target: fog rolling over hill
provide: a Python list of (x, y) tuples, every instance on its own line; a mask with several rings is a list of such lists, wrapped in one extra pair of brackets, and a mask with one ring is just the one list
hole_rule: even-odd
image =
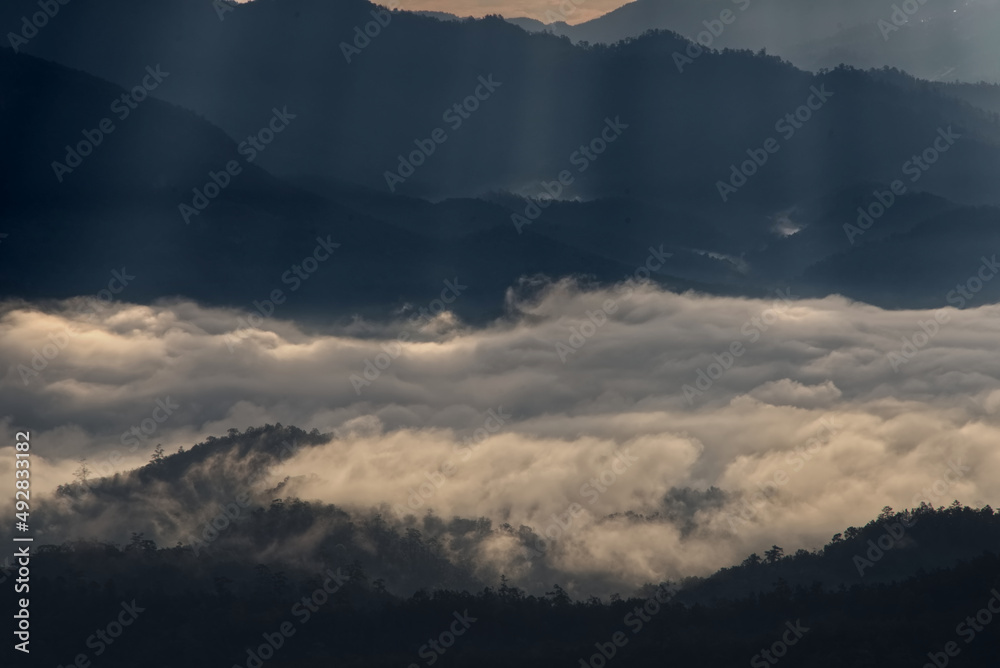
[(416, 13), (356, 0), (11, 1), (0, 7), (0, 360), (0, 512), (0, 576), (9, 642), (1, 666), (566, 666), (967, 666), (992, 666), (1000, 648), (997, 501), (1000, 491), (997, 319), (1000, 307), (1000, 97), (996, 83), (995, 2), (636, 1), (582, 23), (579, 3), (510, 5), (549, 22), (480, 14), (483, 6), (441, 2)]

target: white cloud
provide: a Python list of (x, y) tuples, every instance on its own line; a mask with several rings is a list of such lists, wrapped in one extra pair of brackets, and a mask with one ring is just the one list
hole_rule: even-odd
[[(12, 302), (0, 307), (0, 356), (11, 364), (0, 381), (0, 439), (12, 444), (15, 430), (31, 428), (36, 451), (51, 468), (36, 481), (40, 492), (66, 480), (81, 455), (100, 462), (117, 449), (132, 462), (145, 461), (156, 442), (170, 452), (231, 428), (279, 422), (336, 434), (328, 445), (303, 451), (285, 466), (299, 495), (347, 507), (400, 506), (427, 480), (445, 480), (416, 510), (529, 525), (539, 534), (574, 502), (585, 509), (551, 546), (549, 562), (574, 578), (610, 572), (626, 584), (712, 571), (776, 543), (788, 549), (819, 546), (845, 527), (872, 519), (884, 505), (905, 508), (923, 495), (936, 505), (996, 503), (1000, 490), (1000, 454), (997, 450), (1000, 362), (995, 353), (998, 305), (955, 312), (929, 344), (895, 372), (887, 357), (932, 314), (912, 311), (885, 311), (837, 297), (789, 302), (669, 294), (644, 285), (632, 291), (588, 292), (562, 281), (529, 304), (510, 298), (520, 314), (478, 329), (461, 325), (417, 334), (359, 395), (350, 381), (405, 326), (387, 327), (332, 326), (307, 332), (292, 322), (269, 321), (229, 352), (225, 339), (237, 326), (237, 312), (172, 301), (150, 306), (120, 304), (100, 323), (80, 320), (69, 301), (40, 308)], [(691, 508), (692, 526), (605, 518), (611, 513), (665, 513), (664, 497), (678, 488), (706, 489), (714, 484), (729, 493), (728, 501)], [(611, 297), (618, 299), (618, 310), (563, 363), (554, 346)], [(123, 452), (122, 434), (154, 414), (157, 401), (167, 397), (179, 405), (132, 454)], [(53, 334), (68, 329), (77, 333), (26, 385), (18, 371)], [(499, 535), (479, 545), (477, 557), (502, 569), (512, 559), (513, 539)], [(615, 451), (624, 449), (637, 460), (597, 494), (582, 491), (612, 465)], [(949, 471), (949, 460), (970, 468), (940, 492), (926, 492)], [(689, 402), (682, 387), (696, 384), (702, 370), (712, 384)], [(747, 516), (744, 504), (763, 488), (770, 497)], [(738, 341), (745, 350), (727, 366), (718, 361)], [(0, 450), (0, 476), (7, 476), (12, 456)], [(495, 430), (489, 411), (510, 416)], [(732, 523), (743, 508), (749, 523)]]

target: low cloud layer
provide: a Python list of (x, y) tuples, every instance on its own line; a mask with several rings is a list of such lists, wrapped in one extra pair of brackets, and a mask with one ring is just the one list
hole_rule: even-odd
[[(995, 353), (1000, 306), (931, 312), (885, 311), (836, 297), (804, 301), (783, 290), (767, 301), (677, 294), (638, 284), (589, 292), (568, 281), (550, 286), (529, 300), (509, 295), (510, 316), (485, 328), (467, 328), (446, 314), (419, 330), (360, 322), (319, 331), (276, 319), (240, 332), (242, 313), (181, 302), (105, 306), (100, 317), (88, 321), (75, 300), (42, 306), (10, 302), (0, 306), (0, 356), (9, 363), (0, 384), (0, 437), (12, 444), (15, 430), (31, 429), (36, 459), (34, 488), (41, 493), (69, 480), (81, 456), (98, 472), (144, 464), (158, 442), (170, 453), (233, 428), (279, 422), (333, 434), (328, 444), (300, 450), (281, 470), (292, 477), (287, 493), (361, 510), (379, 507), (390, 516), (486, 517), (513, 527), (473, 546), (479, 564), (530, 578), (539, 559), (572, 579), (597, 577), (630, 585), (710, 572), (777, 543), (787, 550), (818, 547), (848, 525), (866, 523), (885, 505), (995, 504), (1000, 492), (1000, 455), (997, 451), (1000, 362)], [(0, 474), (9, 480), (10, 447), (0, 450)], [(516, 533), (522, 525), (534, 532), (531, 541)], [(163, 542), (187, 538), (180, 529)]]

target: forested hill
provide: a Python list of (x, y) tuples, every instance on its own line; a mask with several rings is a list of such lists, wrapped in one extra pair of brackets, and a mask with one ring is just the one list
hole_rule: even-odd
[[(274, 665), (419, 665), (421, 647), (447, 629), (458, 613), (475, 619), (455, 647), (439, 657), (442, 665), (506, 666), (516, 659), (529, 666), (573, 665), (621, 631), (628, 642), (619, 647), (623, 665), (662, 665), (663, 657), (710, 666), (742, 664), (781, 638), (789, 623), (807, 630), (788, 651), (788, 666), (872, 665), (893, 666), (919, 665), (922, 656), (957, 640), (969, 666), (996, 654), (999, 627), (984, 624), (981, 630), (956, 638), (956, 626), (988, 604), (1000, 582), (1000, 517), (990, 508), (928, 506), (897, 512), (887, 508), (864, 527), (849, 527), (818, 551), (776, 546), (709, 577), (650, 584), (599, 599), (555, 577), (545, 591), (529, 592), (502, 572), (486, 578), (469, 557), (456, 560), (456, 546), (489, 532), (509, 530), (482, 518), (425, 519), (414, 526), (373, 509), (368, 514), (282, 496), (287, 481), (279, 466), (293, 453), (327, 443), (331, 436), (271, 425), (228, 434), (169, 456), (157, 450), (148, 466), (109, 478), (93, 478), (81, 470), (39, 514), (48, 526), (103, 517), (123, 528), (186, 524), (188, 539), (159, 547), (153, 537), (136, 529), (124, 543), (78, 542), (39, 546), (32, 562), (32, 597), (40, 656), (53, 664), (70, 660), (101, 621), (132, 600), (142, 609), (135, 628), (101, 660), (103, 665), (246, 665), (246, 650), (288, 620), (296, 631), (276, 656)], [(265, 497), (239, 493), (240, 486), (263, 481), (271, 485)], [(150, 655), (147, 648), (168, 646), (179, 628), (181, 641), (171, 656)], [(329, 591), (307, 616), (300, 604), (325, 586)], [(148, 515), (160, 496), (176, 500), (157, 516)], [(894, 658), (871, 664), (872, 656)]]

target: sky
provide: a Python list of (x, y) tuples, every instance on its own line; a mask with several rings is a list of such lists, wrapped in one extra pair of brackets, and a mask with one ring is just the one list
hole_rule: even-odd
[[(500, 14), (508, 18), (523, 17), (535, 18), (546, 23), (561, 20), (571, 24), (581, 23), (601, 16), (627, 3), (625, 0), (378, 0), (377, 4), (412, 11), (440, 11), (462, 16), (472, 16), (479, 17), (489, 14)], [(553, 12), (555, 19), (546, 13)], [(245, 2), (251, 0), (239, 0)]]
[(554, 22), (545, 14), (550, 11), (560, 17), (565, 16), (564, 21), (571, 24), (581, 23), (598, 17), (627, 3), (622, 0), (397, 0), (400, 9), (441, 11), (463, 16), (481, 16), (487, 14), (500, 14), (508, 18), (524, 16), (537, 19), (547, 23)]
[[(789, 551), (818, 548), (847, 526), (865, 524), (887, 504), (900, 509), (927, 503), (982, 505), (1000, 493), (1000, 390), (995, 390), (997, 304), (963, 311), (888, 311), (836, 297), (783, 301), (670, 294), (648, 285), (591, 292), (562, 280), (528, 303), (509, 297), (513, 316), (482, 327), (467, 327), (444, 313), (400, 343), (395, 329), (358, 322), (319, 332), (276, 318), (235, 334), (238, 312), (177, 301), (144, 306), (121, 303), (101, 323), (82, 320), (69, 301), (40, 308), (17, 303), (0, 304), (0, 356), (30, 366), (40, 340), (53, 333), (55, 346), (37, 375), (21, 376), (15, 364), (0, 381), (0, 402), (34, 425), (49, 461), (33, 484), (45, 492), (68, 480), (83, 455), (100, 474), (143, 464), (157, 442), (170, 453), (236, 427), (280, 422), (335, 435), (328, 445), (302, 452), (287, 463), (291, 494), (359, 510), (384, 505), (403, 518), (413, 490), (431, 479), (442, 482), (427, 499), (413, 499), (413, 514), (488, 518), (545, 532), (574, 502), (585, 509), (550, 547), (550, 563), (572, 578), (611, 572), (625, 585), (714, 571), (778, 543)], [(123, 522), (119, 509), (86, 522), (74, 520), (74, 532), (98, 536), (151, 521), (148, 508)], [(497, 534), (478, 547), (477, 561), (515, 574), (513, 538)], [(125, 432), (142, 424), (151, 431), (133, 451), (123, 446)], [(637, 523), (612, 515), (632, 510), (661, 520)], [(10, 476), (13, 456), (0, 447), (0, 476)], [(2, 421), (0, 443), (13, 443), (12, 424)], [(184, 532), (156, 537), (166, 544), (188, 539)]]

